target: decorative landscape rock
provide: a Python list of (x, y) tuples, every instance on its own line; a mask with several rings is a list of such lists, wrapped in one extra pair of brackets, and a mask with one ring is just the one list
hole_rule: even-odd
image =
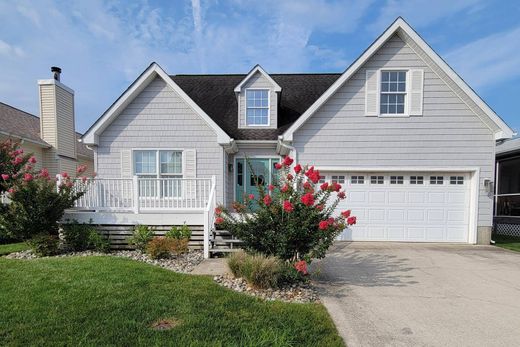
[(214, 276), (214, 281), (220, 285), (236, 291), (245, 293), (257, 297), (270, 301), (277, 300), (287, 302), (306, 303), (319, 301), (319, 297), (317, 293), (310, 284), (304, 283), (283, 288), (271, 289), (257, 289), (250, 287), (244, 279), (240, 278), (234, 278), (232, 275)]
[[(167, 259), (154, 260), (149, 257), (146, 254), (136, 250), (127, 251), (126, 249), (122, 251), (116, 251), (109, 253), (102, 253), (93, 251), (75, 252), (66, 253), (55, 256), (56, 257), (85, 256), (107, 256), (124, 257), (162, 267), (175, 272), (188, 273), (192, 271), (194, 267), (203, 261), (203, 252), (198, 250), (189, 252), (184, 254)], [(33, 259), (38, 257), (29, 250), (25, 251), (12, 253), (6, 256), (6, 258), (13, 259)]]

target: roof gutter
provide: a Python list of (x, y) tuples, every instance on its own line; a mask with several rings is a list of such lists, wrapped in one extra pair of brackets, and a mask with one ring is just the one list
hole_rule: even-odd
[(3, 131), (0, 131), (0, 134), (4, 135), (8, 137), (11, 137), (19, 139), (25, 142), (29, 142), (34, 144), (39, 145), (45, 148), (49, 148), (52, 147), (51, 145), (47, 143), (42, 141), (38, 141), (34, 140), (18, 135)]
[(283, 136), (279, 136), (278, 139), (278, 141), (276, 149), (277, 154), (282, 155), (289, 155), (291, 151), (295, 153), (296, 153), (296, 149), (291, 145), (289, 145), (289, 143), (285, 141), (283, 141)]
[(238, 147), (236, 142), (234, 139), (230, 139), (229, 143), (225, 144), (221, 144), (223, 147), (226, 153), (230, 154), (237, 153), (238, 151)]

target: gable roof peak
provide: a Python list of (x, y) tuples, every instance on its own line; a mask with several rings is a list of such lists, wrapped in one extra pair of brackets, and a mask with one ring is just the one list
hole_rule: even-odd
[(281, 92), (281, 88), (264, 69), (258, 64), (256, 64), (250, 71), (246, 76), (234, 89), (234, 93), (239, 93), (241, 90), (244, 84), (253, 76), (257, 73), (259, 73), (263, 75), (273, 86), (275, 92)]

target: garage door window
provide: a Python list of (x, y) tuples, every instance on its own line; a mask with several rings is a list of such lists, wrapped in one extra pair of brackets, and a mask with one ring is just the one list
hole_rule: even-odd
[(403, 184), (404, 180), (404, 177), (402, 176), (390, 176), (390, 184)]
[(410, 184), (416, 185), (417, 184), (423, 184), (424, 182), (424, 177), (422, 176), (410, 176)]
[(364, 184), (364, 176), (352, 176), (351, 179), (351, 183), (354, 184)]
[(343, 175), (332, 175), (331, 177), (331, 181), (334, 183), (344, 184), (345, 182), (345, 176)]
[(451, 176), (450, 179), (450, 184), (455, 185), (460, 185), (464, 184), (464, 177), (462, 176)]
[(443, 180), (443, 176), (430, 176), (430, 185), (443, 185), (444, 181)]
[(384, 176), (371, 176), (370, 181), (371, 184), (384, 184)]

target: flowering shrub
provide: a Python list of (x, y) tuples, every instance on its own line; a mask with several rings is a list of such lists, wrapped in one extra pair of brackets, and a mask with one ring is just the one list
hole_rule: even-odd
[[(295, 269), (302, 274), (307, 274), (306, 263), (315, 258), (322, 258), (335, 239), (347, 225), (352, 225), (356, 223), (356, 217), (350, 215), (350, 211), (344, 211), (338, 216), (334, 218), (333, 213), (341, 199), (345, 199), (346, 195), (340, 184), (334, 182), (321, 184), (318, 190), (318, 183), (320, 179), (320, 172), (312, 167), (303, 167), (298, 163), (292, 170), (293, 159), (287, 156), (279, 163), (274, 164), (279, 174), (278, 181), (264, 189), (263, 185), (258, 185), (259, 197), (255, 200), (254, 195), (242, 204), (234, 202), (231, 211), (222, 206), (217, 207), (215, 223), (243, 241), (245, 250), (276, 256), (296, 264)], [(301, 264), (300, 260), (307, 261)]]
[(8, 192), (10, 203), (0, 207), (0, 233), (15, 239), (27, 239), (40, 234), (58, 236), (59, 222), (63, 216), (65, 210), (74, 206), (74, 202), (84, 194), (85, 184), (82, 189), (77, 189), (72, 182), (81, 176), (87, 167), (79, 166), (75, 177), (71, 177), (68, 173), (62, 173), (62, 179), (58, 188), (56, 181), (50, 177), (48, 170), (44, 169), (36, 171), (33, 166), (36, 162), (35, 158), (29, 154), (24, 155), (18, 144), (9, 140), (0, 145), (0, 162), (1, 192)]

